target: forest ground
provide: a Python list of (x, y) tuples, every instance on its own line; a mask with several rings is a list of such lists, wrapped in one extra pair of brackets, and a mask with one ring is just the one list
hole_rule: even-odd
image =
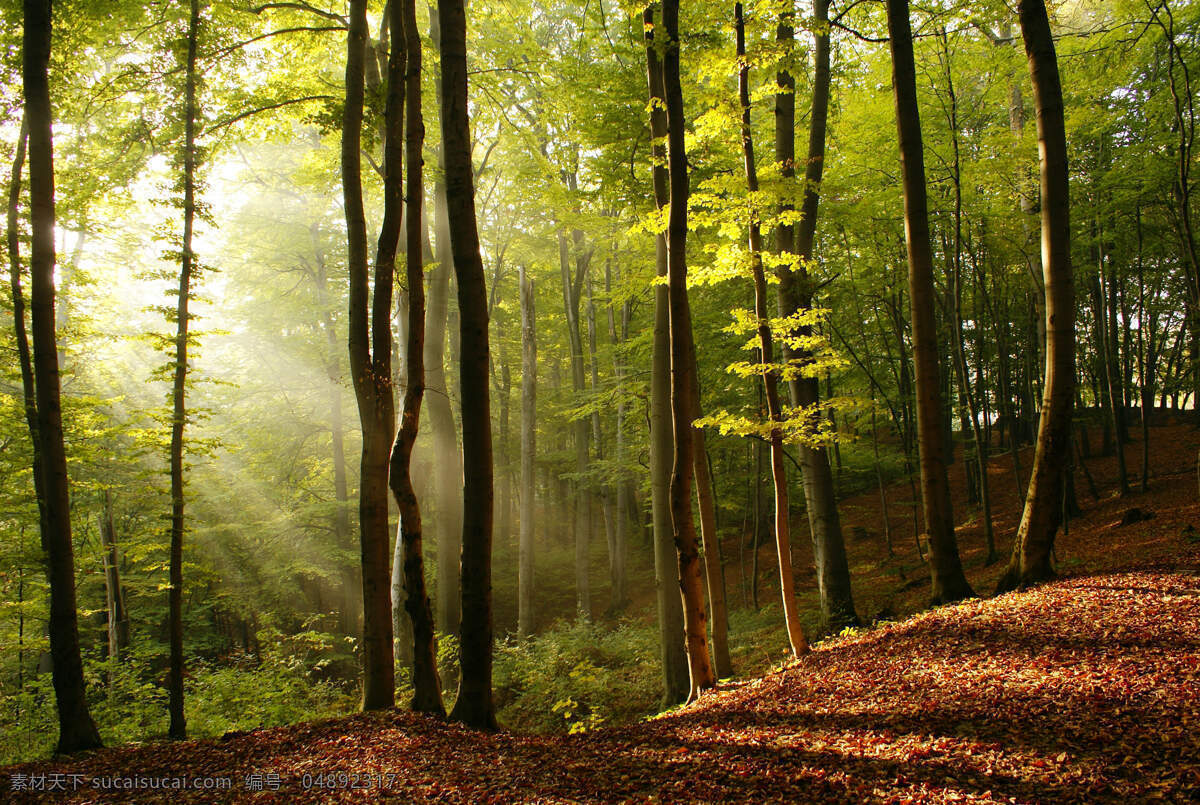
[[(1188, 802), (1200, 799), (1200, 509), (1195, 461), (1200, 435), (1189, 424), (1152, 428), (1150, 491), (1116, 497), (1114, 458), (1087, 460), (1100, 497), (1093, 500), (1081, 472), (1076, 473), (1083, 514), (1057, 542), (1060, 581), (1034, 590), (945, 607), (822, 641), (808, 656), (757, 678), (730, 681), (692, 705), (641, 723), (567, 736), (476, 733), (404, 712), (365, 715), (232, 735), (216, 740), (107, 749), (78, 758), (17, 765), (0, 770), (0, 799), (15, 802), (279, 802), (314, 801), (573, 802), (718, 801), (845, 802)], [(856, 524), (867, 531), (849, 546), (860, 613), (916, 611), (929, 591), (916, 554), (909, 510), (891, 505), (895, 557), (885, 557), (877, 493), (865, 493), (843, 503), (848, 537)], [(965, 503), (961, 465), (952, 466), (964, 563), (977, 592), (989, 594), (1003, 565), (984, 566), (982, 528), (976, 511)], [(1019, 511), (1010, 457), (1003, 456), (991, 465), (998, 551), (1006, 558)], [(107, 788), (140, 777), (226, 778), (229, 789), (179, 790)], [(1135, 491), (1140, 467), (1140, 442), (1132, 443), (1127, 455)], [(1122, 527), (1122, 516), (1136, 506), (1154, 517)], [(888, 490), (896, 501), (908, 496), (906, 482)], [(34, 783), (47, 791), (14, 790)]]

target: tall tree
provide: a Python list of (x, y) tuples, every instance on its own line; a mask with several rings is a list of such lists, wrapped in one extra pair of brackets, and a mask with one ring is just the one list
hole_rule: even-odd
[(1074, 400), (1075, 319), (1073, 270), (1070, 260), (1069, 181), (1063, 99), (1054, 41), (1043, 0), (1022, 0), (1017, 7), (1034, 93), (1040, 161), (1041, 223), (1041, 250), (1045, 281), (1046, 357), (1041, 414), (1030, 481), (1010, 563), (997, 588), (1001, 591), (1034, 584), (1052, 578), (1051, 553), (1061, 519), (1064, 472), (1070, 457), (1072, 408)]
[(922, 498), (929, 543), (932, 590), (931, 601), (937, 605), (975, 595), (963, 572), (954, 531), (954, 522), (941, 428), (942, 402), (931, 245), (929, 231), (921, 125), (918, 108), (912, 34), (907, 0), (887, 0), (887, 14), (893, 65), (893, 85), (901, 160), (906, 242), (908, 254), (910, 297)]
[(523, 639), (533, 633), (534, 551), (536, 423), (537, 354), (535, 305), (533, 281), (527, 275), (526, 267), (523, 263), (520, 268), (519, 283), (522, 345), (521, 412), (521, 465), (520, 488), (518, 592), (518, 635)]
[[(660, 645), (664, 685), (663, 706), (678, 704), (688, 698), (689, 678), (683, 624), (682, 600), (677, 593), (676, 559), (673, 544), (669, 490), (672, 455), (669, 296), (666, 280), (668, 269), (668, 250), (665, 232), (656, 234), (656, 274), (661, 280), (655, 285), (654, 336), (651, 372), (650, 452), (652, 524)], [(643, 13), (646, 47), (650, 117), (653, 188), (656, 206), (661, 211), (667, 207), (669, 200), (666, 142), (667, 126), (660, 41), (655, 40), (655, 4), (650, 4)]]
[(168, 691), (169, 695), (169, 738), (180, 741), (186, 738), (186, 721), (184, 711), (184, 675), (182, 601), (183, 592), (182, 551), (185, 526), (184, 471), (184, 438), (187, 415), (186, 400), (190, 314), (189, 307), (197, 267), (195, 255), (192, 248), (196, 215), (197, 123), (197, 60), (200, 19), (200, 0), (191, 0), (187, 26), (183, 109), (184, 139), (182, 145), (183, 225), (177, 305), (175, 316), (177, 325), (172, 392), (173, 411), (170, 450), (170, 481), (172, 506), (170, 523), (168, 615), (169, 653)]
[[(589, 468), (591, 432), (586, 416), (578, 416), (573, 422), (576, 482), (574, 536), (575, 550), (576, 608), (578, 616), (586, 620), (591, 618), (590, 567), (590, 540), (592, 528), (592, 496), (583, 479)], [(558, 238), (560, 269), (563, 284), (564, 310), (569, 336), (572, 389), (581, 397), (585, 393), (586, 371), (580, 324), (580, 302), (591, 259), (590, 250), (583, 250), (583, 232), (574, 230), (575, 271), (571, 267), (571, 247), (564, 231), (559, 231)], [(574, 185), (573, 176), (565, 173), (570, 187)]]
[(6, 215), (6, 241), (10, 272), (10, 290), (12, 299), (14, 332), (22, 381), (23, 407), (27, 426), (32, 442), (32, 470), (35, 495), (39, 513), (39, 526), (43, 534), (48, 532), (44, 469), (38, 432), (36, 388), (30, 343), (26, 320), (26, 307), (22, 285), (22, 268), (19, 223), (22, 175), (25, 166), (28, 136), (28, 118), (23, 116), (13, 162)]
[(385, 112), (384, 175), (384, 212), (376, 254), (373, 296), (369, 280), (367, 227), (362, 195), (361, 145), (368, 35), (367, 0), (351, 0), (347, 40), (346, 87), (341, 148), (342, 181), (347, 232), (349, 359), (362, 433), (362, 450), (360, 466), (359, 515), (363, 603), (363, 710), (385, 709), (394, 706), (394, 661), (391, 613), (388, 491), (388, 470), (395, 425), (391, 367), (391, 307), (396, 255), (401, 225), (403, 134), (402, 65), (388, 93)]
[(684, 135), (685, 126), (680, 75), (679, 0), (663, 0), (662, 11), (666, 41), (662, 61), (667, 127), (669, 185), (669, 208), (667, 232), (671, 363), (671, 402), (674, 440), (674, 454), (669, 493), (673, 535), (678, 561), (679, 582), (684, 615), (684, 630), (690, 678), (689, 701), (716, 684), (707, 642), (706, 619), (697, 536), (691, 505), (692, 486), (694, 475), (693, 460), (692, 423), (694, 419), (690, 385), (695, 367), (691, 359), (693, 348), (690, 307), (688, 302), (686, 248), (689, 181)]
[[(805, 164), (803, 201), (798, 227), (785, 222), (776, 229), (778, 252), (788, 260), (778, 269), (780, 315), (786, 318), (812, 309), (813, 287), (807, 270), (813, 258), (818, 215), (820, 184), (823, 176), (831, 79), (828, 0), (813, 0), (814, 67), (812, 105), (807, 159)], [(813, 546), (824, 627), (834, 632), (858, 624), (828, 451), (824, 445), (804, 442), (798, 448), (804, 483), (804, 492)], [(795, 175), (795, 80), (786, 69), (776, 76), (780, 90), (776, 97), (776, 158), (786, 179)], [(819, 378), (804, 373), (789, 380), (790, 402), (795, 407), (805, 409), (800, 416), (818, 418)], [(794, 37), (790, 3), (781, 15), (776, 38), (790, 48)], [(806, 354), (790, 346), (790, 339), (783, 339), (783, 355), (788, 362), (805, 360)], [(801, 326), (794, 335), (803, 338), (811, 334), (811, 326)], [(783, 213), (791, 212), (790, 204), (783, 204)]]
[(461, 569), (460, 683), (451, 717), (479, 729), (497, 729), (492, 686), (493, 627), (491, 593), (491, 570), (493, 499), (493, 466), (489, 386), (488, 299), (477, 230), (467, 88), (465, 0), (438, 0), (441, 35), (442, 128), (448, 218), (458, 290), (461, 342), (461, 375), (460, 388), (463, 411), (464, 505)]
[[(782, 411), (776, 374), (772, 367), (774, 356), (765, 277), (762, 259), (761, 227), (757, 212), (752, 210), (748, 230), (748, 242), (753, 283), (760, 357), (768, 414), (772, 427), (770, 434), (771, 465), (775, 507), (775, 528), (780, 576), (780, 586), (786, 627), (792, 652), (797, 657), (808, 651), (808, 643), (799, 619), (795, 595), (790, 542), (790, 500), (783, 452)], [(760, 192), (753, 146), (749, 85), (749, 63), (746, 58), (745, 31), (742, 3), (735, 3), (735, 28), (739, 100), (741, 111), (741, 135), (744, 165), (748, 191), (751, 197)]]
[(56, 752), (64, 754), (100, 747), (101, 740), (87, 704), (78, 635), (69, 484), (61, 414), (61, 393), (55, 317), (55, 205), (52, 122), (53, 117), (48, 76), (52, 30), (51, 0), (24, 0), (23, 61), (23, 89), (28, 135), (31, 241), (31, 328), (33, 345), (33, 372), (36, 389), (37, 429), (45, 492), (45, 512), (42, 539), (50, 588), (49, 632), (53, 679), (60, 729)]
[[(422, 543), (422, 513), (411, 478), (411, 458), (419, 427), (420, 411), (425, 388), (424, 351), (425, 299), (423, 269), (423, 183), (422, 154), (424, 130), (421, 102), (422, 45), (416, 22), (415, 0), (404, 0), (400, 8), (392, 7), (389, 22), (392, 46), (389, 58), (388, 107), (405, 104), (406, 162), (406, 281), (408, 300), (407, 336), (405, 340), (407, 373), (400, 426), (390, 459), (390, 484), (399, 509), (406, 610), (413, 628), (412, 676), (414, 692), (412, 706), (415, 711), (444, 715), (437, 665), (437, 647), (432, 610), (425, 583)], [(404, 100), (393, 97), (405, 92)]]

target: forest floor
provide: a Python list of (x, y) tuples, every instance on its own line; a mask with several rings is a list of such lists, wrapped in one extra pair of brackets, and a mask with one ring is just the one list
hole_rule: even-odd
[[(1082, 512), (1057, 544), (1061, 580), (1037, 589), (947, 606), (824, 640), (806, 657), (757, 678), (727, 682), (697, 702), (644, 722), (569, 736), (478, 733), (406, 712), (361, 715), (177, 744), (146, 744), (0, 769), (0, 800), (8, 802), (338, 802), (342, 801), (539, 802), (1191, 802), (1200, 800), (1200, 518), (1195, 461), (1200, 435), (1188, 425), (1151, 429), (1153, 464), (1147, 492), (1119, 498), (1113, 492), (1114, 458), (1087, 460), (1099, 495), (1089, 496), (1085, 479), (1078, 477)], [(846, 525), (870, 530), (850, 548), (856, 595), (863, 614), (917, 611), (928, 591), (905, 512), (892, 510), (895, 557), (879, 552), (882, 515), (877, 493), (845, 501)], [(1019, 511), (1010, 460), (991, 466), (999, 553), (1005, 558)], [(968, 575), (980, 594), (990, 593), (1003, 563), (985, 566), (978, 516), (959, 531)], [(1140, 466), (1140, 442), (1127, 449), (1135, 490)], [(1136, 506), (1153, 518), (1121, 526), (1125, 512)], [(973, 517), (960, 487), (955, 500), (963, 517)]]

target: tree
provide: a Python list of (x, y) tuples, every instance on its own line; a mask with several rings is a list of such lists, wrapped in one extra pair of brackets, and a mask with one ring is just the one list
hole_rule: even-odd
[[(421, 105), (421, 42), (416, 23), (415, 0), (404, 0), (401, 8), (392, 7), (389, 21), (392, 45), (389, 61), (389, 106), (406, 103), (406, 154), (407, 160), (406, 211), (406, 281), (408, 296), (407, 336), (405, 340), (407, 375), (400, 426), (390, 458), (390, 485), (399, 509), (406, 608), (413, 630), (413, 710), (444, 716), (440, 681), (437, 670), (437, 648), (432, 611), (425, 584), (422, 544), (422, 513), (411, 479), (411, 454), (417, 437), (424, 386), (424, 340), (425, 306), (422, 248), (424, 239), (422, 149), (425, 134)], [(401, 92), (400, 76), (404, 77), (405, 101), (392, 98)]]
[(935, 297), (926, 195), (922, 136), (916, 89), (915, 68), (907, 0), (888, 0), (887, 13), (893, 64), (893, 86), (902, 171), (906, 244), (908, 256), (917, 406), (917, 424), (920, 458), (922, 498), (929, 541), (933, 603), (945, 603), (974, 596), (963, 572), (957, 546), (941, 428), (942, 401), (936, 324), (934, 313)]
[(69, 483), (63, 433), (58, 352), (56, 337), (54, 266), (55, 191), (51, 101), (48, 74), (51, 49), (52, 17), (50, 0), (24, 0), (23, 87), (28, 134), (31, 241), (31, 323), (37, 415), (37, 440), (42, 462), (45, 497), (44, 531), (42, 535), (50, 592), (49, 626), (53, 680), (59, 717), (58, 753), (65, 754), (101, 747), (100, 736), (87, 704), (78, 635)]
[(362, 431), (362, 456), (360, 466), (359, 515), (363, 602), (363, 710), (385, 709), (394, 705), (394, 669), (391, 613), (388, 496), (388, 468), (395, 427), (391, 366), (391, 312), (393, 277), (401, 223), (402, 183), (400, 174), (402, 157), (403, 64), (395, 60), (389, 60), (390, 88), (387, 99), (384, 154), (385, 208), (376, 255), (373, 293), (368, 280), (367, 227), (362, 195), (361, 144), (368, 31), (366, 0), (351, 0), (347, 40), (346, 97), (342, 125), (341, 161), (344, 203), (347, 226), (347, 264), (350, 288), (348, 309), (350, 366)]
[[(792, 652), (798, 658), (810, 648), (797, 612), (791, 556), (789, 491), (783, 453), (782, 411), (776, 374), (773, 368), (773, 341), (767, 302), (766, 280), (762, 262), (761, 226), (752, 200), (748, 236), (751, 270), (754, 286), (755, 312), (763, 381), (768, 413), (772, 426), (770, 434), (771, 470), (775, 503), (775, 531), (780, 574), (780, 586), (786, 627)], [(746, 58), (745, 29), (742, 4), (738, 1), (735, 5), (736, 50), (738, 61), (738, 88), (741, 111), (741, 134), (747, 189), (752, 198), (759, 190), (752, 135), (749, 83), (749, 63)]]
[[(427, 387), (432, 393), (428, 401), (430, 429), (434, 440), (437, 544), (436, 614), (439, 631), (454, 634), (460, 622), (460, 564), (462, 521), (462, 463), (447, 375), (446, 350), (449, 315), (450, 280), (453, 269), (452, 240), (449, 229), (444, 171), (440, 171), (434, 182), (434, 241), (437, 263), (430, 276), (425, 362)], [(441, 33), (438, 10), (430, 5), (430, 39), (433, 47), (440, 51)], [(442, 84), (440, 80), (434, 82), (439, 110), (442, 104)], [(440, 167), (444, 167), (444, 149), (439, 145), (437, 151)]]
[[(784, 222), (777, 227), (776, 239), (782, 262), (778, 271), (780, 316), (786, 319), (812, 309), (813, 290), (808, 268), (813, 258), (818, 212), (820, 185), (824, 170), (826, 132), (831, 78), (828, 0), (815, 0), (813, 7), (814, 66), (811, 119), (801, 215), (798, 226)], [(805, 441), (798, 446), (804, 480), (804, 491), (817, 568), (817, 577), (824, 627), (834, 633), (857, 624), (847, 560), (827, 447)], [(795, 175), (795, 80), (786, 69), (776, 78), (781, 91), (776, 95), (776, 158), (786, 179)], [(801, 416), (811, 419), (819, 416), (819, 379), (803, 372), (789, 379), (790, 400)], [(776, 37), (789, 48), (793, 43), (792, 11), (782, 12)], [(789, 363), (811, 357), (792, 347), (790, 338), (783, 338), (783, 356)], [(811, 326), (800, 326), (794, 334), (802, 339), (811, 334)], [(783, 204), (783, 213), (791, 212), (791, 204)]]
[(467, 100), (466, 25), (464, 0), (440, 0), (438, 14), (441, 27), (442, 136), (444, 153), (447, 208), (458, 294), (462, 354), (460, 387), (463, 410), (464, 506), (461, 575), (460, 679), (457, 699), (450, 717), (480, 729), (497, 729), (492, 688), (492, 651), (491, 562), (493, 514), (493, 478), (491, 424), (489, 393), (488, 301), (475, 214), (474, 181)]
[(186, 39), (184, 107), (183, 111), (184, 137), (182, 147), (183, 221), (177, 306), (175, 317), (177, 326), (173, 374), (172, 397), (173, 408), (170, 453), (171, 499), (168, 613), (170, 656), (168, 682), (170, 723), (167, 733), (172, 740), (185, 740), (186, 722), (184, 711), (184, 673), (182, 603), (183, 598), (182, 553), (185, 526), (184, 471), (184, 434), (187, 417), (186, 397), (190, 316), (189, 307), (197, 265), (192, 247), (197, 210), (196, 189), (197, 147), (197, 56), (200, 19), (200, 1), (191, 0)]
[(130, 619), (125, 603), (125, 594), (121, 585), (118, 558), (117, 539), (111, 491), (107, 489), (104, 492), (104, 505), (99, 521), (105, 579), (108, 642), (107, 649), (107, 656), (110, 661), (120, 660), (128, 649), (130, 641)]
[(1046, 356), (1042, 408), (1028, 492), (1009, 565), (997, 588), (1007, 590), (1043, 582), (1054, 575), (1050, 562), (1055, 536), (1061, 521), (1064, 469), (1070, 457), (1071, 415), (1074, 399), (1075, 319), (1073, 270), (1070, 262), (1069, 181), (1063, 99), (1055, 47), (1046, 9), (1042, 0), (1022, 0), (1017, 9), (1034, 91), (1040, 159), (1042, 255), (1046, 292)]
[[(669, 293), (666, 283), (661, 281), (655, 287), (654, 338), (651, 369), (650, 458), (652, 509), (652, 529), (661, 656), (664, 681), (664, 705), (675, 705), (687, 699), (689, 688), (687, 656), (684, 640), (682, 600), (675, 592), (677, 577), (673, 541), (669, 492), (672, 456)], [(654, 3), (644, 9), (643, 20), (646, 49), (650, 117), (653, 189), (656, 206), (662, 212), (669, 203), (666, 139), (667, 126), (660, 45), (655, 39)], [(668, 270), (668, 247), (665, 233), (659, 232), (655, 237), (656, 276), (665, 280)]]
[(689, 701), (716, 684), (707, 643), (706, 622), (697, 538), (691, 507), (694, 449), (691, 430), (694, 419), (690, 385), (694, 371), (691, 319), (688, 297), (686, 249), (689, 182), (685, 148), (682, 91), (680, 81), (680, 48), (678, 18), (678, 0), (663, 0), (662, 11), (666, 40), (662, 63), (667, 125), (670, 204), (667, 231), (671, 361), (671, 403), (674, 440), (674, 455), (669, 492), (673, 537), (678, 559), (679, 581), (684, 614), (684, 630), (690, 678)]
[(533, 281), (527, 276), (526, 268), (523, 264), (520, 268), (519, 281), (522, 342), (521, 413), (521, 457), (519, 535), (518, 602), (518, 636), (528, 638), (533, 632), (535, 482), (537, 357), (536, 324)]

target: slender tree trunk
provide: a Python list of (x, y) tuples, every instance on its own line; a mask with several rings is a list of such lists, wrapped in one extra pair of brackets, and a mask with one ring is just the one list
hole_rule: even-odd
[[(664, 686), (663, 706), (671, 706), (687, 699), (689, 691), (689, 675), (684, 633), (682, 601), (677, 592), (678, 577), (673, 539), (669, 488), (673, 447), (671, 423), (671, 403), (669, 297), (667, 285), (661, 282), (655, 286), (655, 318), (651, 381), (650, 461), (656, 585)], [(647, 55), (648, 90), (651, 103), (650, 115), (654, 162), (652, 171), (656, 204), (660, 210), (667, 206), (669, 199), (665, 141), (667, 133), (662, 67), (657, 44), (654, 38), (654, 4), (643, 12)], [(665, 234), (656, 236), (656, 273), (662, 279), (668, 275), (668, 249)]]
[(460, 615), (460, 575), (459, 558), (461, 553), (463, 472), (456, 426), (446, 376), (446, 339), (449, 318), (448, 303), (453, 262), (452, 248), (446, 218), (444, 184), (439, 176), (435, 184), (437, 266), (430, 274), (426, 347), (425, 358), (430, 430), (433, 438), (436, 485), (437, 564), (436, 611), (438, 630), (449, 635), (457, 632)]
[(185, 526), (184, 473), (184, 433), (186, 421), (186, 384), (188, 370), (189, 310), (192, 283), (197, 269), (192, 246), (196, 209), (195, 190), (197, 118), (197, 57), (200, 16), (200, 0), (191, 0), (185, 70), (184, 123), (185, 128), (182, 159), (184, 219), (176, 319), (177, 326), (172, 397), (173, 409), (170, 455), (170, 479), (172, 504), (169, 557), (169, 661), (168, 684), (170, 722), (167, 735), (173, 740), (184, 740), (186, 736), (183, 681), (184, 673), (182, 607), (183, 586), (182, 569), (182, 549)]
[[(769, 419), (772, 423), (770, 438), (772, 475), (775, 504), (775, 527), (784, 618), (792, 652), (797, 658), (808, 651), (808, 642), (798, 616), (790, 548), (790, 501), (783, 453), (782, 422), (783, 418), (776, 375), (772, 368), (774, 358), (765, 276), (762, 264), (761, 226), (753, 213), (748, 228), (748, 241), (753, 282), (759, 346)], [(735, 4), (736, 51), (739, 65), (739, 100), (741, 108), (741, 135), (748, 192), (752, 195), (759, 191), (753, 146), (749, 89), (749, 64), (746, 58), (743, 10), (740, 2)]]
[[(997, 561), (987, 468), (988, 464), (980, 426), (976, 402), (970, 381), (963, 330), (962, 311), (962, 262), (963, 244), (961, 168), (958, 109), (950, 63), (950, 46), (944, 27), (941, 32), (948, 99), (948, 111), (953, 150), (952, 177), (954, 188), (954, 237), (951, 258), (950, 287), (955, 368), (962, 402), (970, 422), (977, 482), (978, 499), (982, 508), (986, 550), (985, 564), (990, 565)], [(964, 461), (970, 486), (972, 464)]]
[(521, 417), (521, 475), (519, 529), (518, 606), (518, 634), (521, 639), (529, 637), (534, 630), (534, 548), (536, 425), (536, 387), (537, 363), (536, 324), (533, 281), (527, 277), (526, 268), (522, 264), (519, 277), (522, 342)]
[(872, 395), (871, 425), (872, 429), (872, 444), (876, 477), (880, 498), (882, 523), (888, 555), (891, 558), (894, 554), (888, 507), (888, 502), (881, 464), (879, 457), (877, 423), (877, 416), (874, 407), (874, 399)]
[[(446, 343), (449, 326), (449, 292), (453, 261), (453, 245), (449, 229), (444, 172), (440, 170), (434, 180), (434, 223), (437, 265), (430, 275), (425, 359), (430, 429), (432, 433), (435, 453), (437, 550), (436, 613), (438, 631), (456, 635), (460, 618), (460, 560), (463, 512), (462, 507), (463, 470), (453, 410), (446, 380)], [(430, 6), (430, 38), (432, 46), (440, 51), (441, 36), (438, 10)], [(442, 83), (438, 80), (435, 85), (439, 111), (442, 104)], [(439, 144), (437, 151), (440, 163), (444, 162), (443, 150)]]
[(31, 239), (31, 326), (33, 345), (33, 372), (36, 389), (37, 433), (44, 473), (45, 513), (42, 541), (50, 590), (49, 632), (54, 686), (59, 717), (60, 733), (56, 751), (62, 755), (101, 746), (100, 736), (88, 708), (79, 649), (68, 475), (61, 416), (60, 383), (55, 325), (54, 246), (55, 215), (51, 103), (48, 76), (51, 42), (51, 3), (47, 0), (24, 0), (23, 87), (28, 134)]
[(28, 121), (23, 117), (15, 153), (8, 198), (6, 229), (6, 243), (9, 260), (14, 332), (22, 381), (23, 405), (27, 428), (31, 437), (33, 458), (32, 469), (36, 501), (38, 507), (40, 534), (49, 534), (44, 468), (38, 431), (38, 418), (34, 369), (26, 323), (26, 309), (22, 284), (22, 271), (18, 222), (22, 180), (28, 135)]
[[(583, 478), (589, 469), (591, 432), (587, 418), (579, 417), (574, 422), (575, 471), (579, 477), (575, 482), (577, 487), (574, 532), (575, 554), (576, 598), (577, 615), (585, 619), (591, 618), (590, 566), (591, 508), (592, 501)], [(577, 270), (574, 276), (571, 270), (569, 245), (565, 234), (560, 230), (558, 240), (565, 312), (571, 353), (571, 372), (573, 389), (578, 398), (585, 392), (586, 374), (579, 318), (580, 299), (588, 265), (585, 255), (576, 255)]]
[[(734, 675), (728, 644), (728, 618), (719, 534), (716, 519), (717, 508), (708, 458), (706, 434), (703, 428), (692, 427), (693, 459), (697, 505), (700, 516), (700, 533), (704, 556), (704, 568), (705, 584), (711, 616), (710, 623), (714, 668), (719, 679)], [(694, 343), (691, 358), (692, 367), (689, 394), (695, 418), (701, 417), (699, 380)]]
[(392, 44), (388, 65), (388, 107), (402, 106), (405, 111), (407, 178), (404, 203), (406, 211), (406, 270), (408, 309), (406, 348), (406, 381), (400, 426), (390, 457), (389, 482), (399, 509), (404, 587), (404, 607), (412, 628), (412, 651), (413, 711), (444, 715), (437, 665), (437, 645), (432, 610), (425, 584), (421, 510), (411, 478), (411, 455), (419, 430), (420, 411), (425, 389), (424, 349), (425, 301), (423, 273), (423, 184), (422, 155), (424, 128), (421, 104), (422, 53), (420, 35), (416, 23), (415, 0), (404, 0), (402, 9), (393, 7), (389, 22)]
[[(625, 459), (625, 433), (626, 406), (623, 387), (624, 369), (620, 353), (621, 343), (627, 335), (629, 307), (627, 302), (623, 307), (621, 332), (618, 331), (612, 296), (612, 269), (611, 260), (606, 263), (605, 278), (605, 292), (608, 297), (607, 314), (610, 344), (612, 349), (613, 372), (616, 384), (617, 404), (614, 440), (614, 465), (621, 468)], [(629, 485), (624, 477), (618, 476), (615, 493), (615, 509), (610, 560), (613, 610), (618, 613), (629, 604), (627, 586), (627, 534), (629, 518)]]
[[(316, 290), (317, 303), (320, 309), (327, 341), (328, 361), (330, 419), (335, 508), (333, 516), (333, 530), (336, 544), (341, 549), (352, 549), (348, 482), (346, 468), (341, 359), (334, 316), (327, 297), (327, 271), (324, 257), (319, 241), (319, 229), (315, 226), (310, 230), (317, 263)], [(344, 634), (360, 635), (361, 627), (360, 599), (357, 591), (361, 588), (358, 568), (352, 565), (343, 569), (338, 609), (339, 627)]]
[[(762, 482), (762, 473), (764, 461), (764, 444), (756, 439), (754, 448), (755, 456), (755, 465), (753, 499), (753, 533), (751, 541), (753, 546), (751, 576), (751, 595), (752, 605), (755, 612), (759, 611), (758, 589), (759, 583), (759, 555), (760, 541), (759, 537), (763, 519)], [(760, 412), (764, 409), (760, 402)]]
[(674, 456), (670, 486), (672, 529), (678, 560), (679, 580), (684, 616), (684, 628), (690, 678), (689, 701), (716, 684), (707, 642), (706, 619), (697, 535), (691, 506), (692, 485), (694, 478), (692, 430), (693, 414), (690, 393), (693, 342), (686, 279), (687, 200), (689, 193), (689, 181), (684, 141), (683, 101), (680, 80), (680, 51), (678, 17), (678, 0), (662, 0), (662, 11), (666, 40), (662, 63), (668, 137), (668, 161), (670, 198), (667, 234), (668, 254), (668, 280), (671, 346), (671, 392)]
[[(1119, 390), (1120, 380), (1116, 373), (1117, 360), (1113, 352), (1115, 345), (1115, 308), (1110, 306), (1111, 315), (1106, 325), (1098, 327), (1101, 339), (1096, 346), (1102, 366), (1104, 390), (1109, 416), (1108, 424), (1113, 436), (1113, 445), (1117, 461), (1117, 477), (1119, 494), (1123, 497), (1130, 494), (1124, 444), (1128, 437), (1123, 434), (1123, 396)], [(1094, 280), (1095, 314), (1098, 322), (1103, 322), (1107, 314), (1105, 309), (1103, 287), (1105, 281), (1104, 270), (1106, 252), (1099, 238), (1101, 233), (1097, 228), (1096, 273)], [(1107, 279), (1111, 289), (1115, 285), (1115, 273)]]
[(129, 645), (130, 639), (130, 621), (125, 606), (124, 590), (121, 585), (118, 562), (117, 541), (113, 513), (111, 490), (105, 489), (103, 509), (99, 522), (105, 575), (106, 607), (108, 615), (107, 631), (108, 635), (108, 657), (112, 660), (122, 660)]
[(363, 439), (360, 467), (359, 514), (363, 603), (364, 710), (385, 709), (394, 706), (394, 664), (390, 590), (390, 546), (388, 467), (395, 426), (391, 366), (391, 316), (392, 288), (401, 222), (403, 191), (401, 172), (403, 153), (403, 92), (401, 87), (390, 87), (385, 109), (384, 182), (384, 215), (377, 248), (373, 295), (369, 282), (367, 231), (362, 196), (361, 165), (361, 134), (368, 33), (366, 0), (351, 0), (350, 6), (341, 161), (348, 250), (347, 265), (349, 277), (348, 349)]
[(1042, 254), (1046, 285), (1046, 315), (1047, 349), (1043, 401), (1030, 484), (1009, 567), (997, 588), (1003, 590), (1034, 584), (1052, 577), (1051, 558), (1055, 535), (1060, 524), (1063, 474), (1070, 457), (1072, 403), (1074, 395), (1074, 284), (1070, 258), (1068, 167), (1062, 95), (1053, 38), (1043, 0), (1021, 0), (1018, 10), (1034, 91), (1040, 149)]
[[(831, 76), (828, 22), (828, 0), (814, 0), (814, 83), (809, 143), (804, 177), (805, 187), (799, 227), (780, 225), (775, 236), (780, 254), (794, 258), (794, 264), (778, 269), (780, 315), (785, 318), (812, 309), (812, 287), (807, 269), (813, 258), (819, 201), (819, 188), (823, 171)], [(804, 492), (813, 544), (824, 629), (835, 631), (858, 624), (828, 451), (824, 445), (803, 443), (798, 445), (804, 482)], [(777, 160), (782, 166), (785, 179), (795, 176), (795, 81), (786, 70), (777, 76), (775, 147)], [(805, 409), (801, 416), (811, 418), (815, 430), (819, 399), (818, 378), (805, 376), (788, 381), (792, 406)], [(776, 38), (791, 48), (794, 36), (791, 10), (781, 15)], [(786, 362), (808, 362), (811, 356), (802, 350), (793, 350), (785, 339), (782, 352)], [(795, 334), (803, 337), (811, 334), (811, 326), (798, 327)], [(789, 213), (791, 206), (784, 203), (782, 213)]]
[(1147, 354), (1145, 333), (1147, 313), (1145, 295), (1145, 281), (1143, 255), (1143, 234), (1140, 204), (1136, 210), (1137, 260), (1138, 300), (1137, 366), (1142, 449), (1140, 489), (1142, 493), (1148, 492), (1149, 460), (1149, 438), (1148, 409), (1153, 403), (1153, 379), (1147, 377), (1147, 371), (1150, 365)]
[(938, 346), (934, 308), (934, 290), (920, 122), (918, 109), (912, 39), (907, 0), (888, 0), (887, 9), (893, 64), (893, 82), (902, 168), (913, 338), (913, 353), (916, 372), (917, 426), (919, 438), (922, 496), (930, 547), (931, 601), (936, 604), (972, 597), (974, 593), (963, 572), (957, 546), (941, 428), (942, 403), (940, 390)]
[[(622, 607), (621, 579), (615, 539), (614, 502), (611, 485), (600, 482), (598, 494), (609, 564), (610, 598), (607, 612), (616, 614)], [(593, 277), (589, 273), (586, 279), (587, 301), (587, 321), (589, 364), (589, 391), (594, 399), (599, 394), (598, 347), (598, 337), (596, 320)], [(594, 407), (590, 417), (591, 439), (595, 447), (595, 461), (604, 461), (603, 435), (599, 410)]]
[(488, 367), (489, 357), (486, 284), (480, 255), (475, 206), (467, 98), (466, 24), (464, 0), (440, 0), (442, 91), (442, 128), (448, 217), (458, 289), (461, 335), (461, 398), (463, 410), (464, 508), (461, 567), (462, 575), (460, 645), (461, 670), (458, 695), (451, 717), (477, 729), (497, 729), (492, 689), (492, 658), (493, 632), (491, 590), (493, 467)]

